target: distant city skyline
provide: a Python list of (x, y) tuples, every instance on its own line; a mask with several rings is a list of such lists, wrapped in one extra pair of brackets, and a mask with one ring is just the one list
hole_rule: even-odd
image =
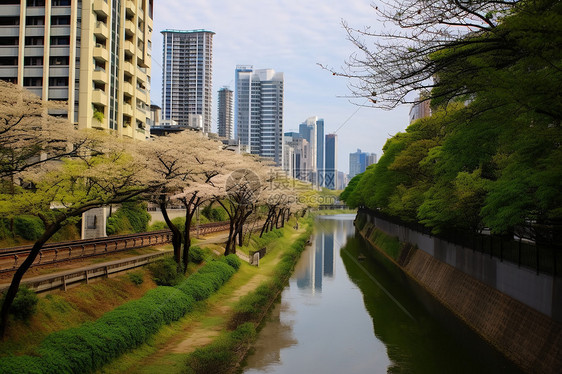
[[(255, 7), (255, 3), (247, 0), (241, 0), (235, 3), (197, 0), (187, 3), (177, 0), (169, 0), (154, 7), (154, 26), (152, 46), (153, 71), (151, 86), (151, 99), (156, 104), (161, 105), (162, 38), (156, 37), (164, 29), (204, 29), (213, 31), (213, 104), (218, 102), (218, 89), (223, 86), (234, 88), (234, 72), (237, 65), (250, 64), (262, 68), (270, 68), (284, 72), (284, 132), (297, 131), (300, 123), (312, 113), (318, 113), (325, 121), (324, 134), (336, 133), (338, 137), (338, 163), (340, 170), (348, 172), (348, 155), (358, 147), (380, 155), (387, 138), (406, 128), (409, 121), (409, 106), (402, 106), (392, 111), (385, 111), (357, 106), (350, 102), (346, 79), (337, 77), (319, 67), (318, 63), (337, 68), (343, 65), (346, 58), (355, 51), (341, 25), (342, 19), (355, 27), (373, 26), (373, 30), (381, 30), (380, 25), (376, 23), (374, 11), (367, 0), (350, 0), (346, 2), (312, 0), (302, 4), (289, 7), (282, 3), (268, 3), (268, 16), (264, 17), (261, 10)], [(213, 108), (212, 131), (217, 133), (217, 104)], [(357, 104), (366, 104), (361, 99)]]

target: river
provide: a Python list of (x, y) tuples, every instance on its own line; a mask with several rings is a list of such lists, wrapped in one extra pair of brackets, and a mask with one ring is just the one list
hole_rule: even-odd
[(422, 290), (410, 287), (397, 270), (382, 266), (372, 255), (367, 243), (356, 233), (353, 224), (354, 214), (317, 217), (311, 245), (303, 253), (289, 282), (260, 332), (251, 354), (247, 357), (242, 371), (247, 374), (260, 373), (496, 373), (520, 373), (517, 368), (453, 317)]

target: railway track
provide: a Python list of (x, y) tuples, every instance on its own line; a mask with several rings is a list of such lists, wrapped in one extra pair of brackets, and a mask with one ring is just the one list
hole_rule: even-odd
[[(156, 245), (165, 244), (171, 242), (172, 235), (170, 230), (161, 230), (149, 232), (114, 236), (103, 238), (79, 240), (75, 241), (46, 243), (43, 247), (32, 266), (42, 265), (108, 254), (128, 250)], [(12, 247), (0, 249), (0, 273), (14, 271), (28, 255), (32, 247), (30, 244), (25, 246)], [(213, 223), (203, 224), (199, 226), (199, 234), (206, 234), (226, 230), (229, 228), (228, 222), (215, 222)], [(194, 227), (189, 231), (195, 233), (198, 229)]]

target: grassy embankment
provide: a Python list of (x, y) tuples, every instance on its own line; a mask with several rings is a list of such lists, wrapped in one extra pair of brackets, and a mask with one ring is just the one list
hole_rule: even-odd
[(165, 327), (149, 341), (138, 348), (124, 355), (113, 363), (103, 368), (103, 372), (151, 373), (164, 372), (168, 373), (203, 372), (223, 373), (236, 366), (255, 337), (255, 329), (285, 284), (310, 234), (311, 225), (302, 220), (297, 231), (294, 227), (295, 221), (291, 220), (284, 228), (277, 231), (282, 235), (271, 233), (269, 242), (252, 239), (246, 249), (255, 250), (267, 245), (268, 253), (260, 262), (259, 269), (244, 263), (227, 284), (203, 303), (199, 303), (193, 312), (184, 318)]
[(367, 222), (367, 217), (364, 215), (358, 215), (355, 222), (355, 227), (367, 235), (367, 239), (376, 247), (386, 253), (389, 257), (395, 261), (398, 261), (404, 244), (399, 241), (397, 237), (390, 236), (375, 227), (370, 223)]
[(98, 320), (84, 323), (76, 327), (55, 332), (47, 336), (30, 355), (4, 357), (0, 362), (0, 373), (22, 372), (27, 373), (91, 372), (147, 341), (164, 326), (178, 320), (191, 311), (198, 302), (206, 299), (230, 279), (240, 266), (241, 262), (235, 255), (222, 257), (216, 261), (209, 261), (195, 273), (174, 287), (162, 286), (150, 290), (140, 298), (126, 303), (104, 314)]

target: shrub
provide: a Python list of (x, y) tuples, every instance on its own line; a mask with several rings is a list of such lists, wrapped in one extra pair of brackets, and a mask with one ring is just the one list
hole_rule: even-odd
[(149, 265), (149, 269), (152, 274), (154, 280), (156, 284), (166, 286), (173, 286), (177, 284), (181, 279), (182, 270), (180, 265), (176, 263), (173, 257), (166, 257), (166, 258), (156, 261)]
[(35, 313), (38, 301), (38, 298), (35, 292), (24, 286), (18, 290), (16, 295), (10, 308), (10, 312), (17, 319), (27, 321)]
[(14, 230), (15, 234), (27, 240), (36, 240), (43, 234), (44, 230), (44, 225), (42, 221), (38, 217), (32, 216), (19, 216), (14, 219)]
[(157, 231), (161, 230), (168, 229), (168, 227), (166, 223), (162, 221), (159, 221), (155, 222), (148, 227), (148, 231)]
[(150, 214), (145, 210), (147, 206), (145, 202), (124, 202), (119, 209), (108, 218), (106, 229), (108, 235), (129, 233), (144, 232), (148, 230), (148, 223), (151, 218)]
[(224, 258), (224, 261), (229, 265), (235, 269), (239, 269), (239, 268), (241, 265), (241, 260), (234, 254), (230, 254)]
[(201, 248), (197, 246), (193, 246), (189, 248), (189, 252), (188, 257), (189, 257), (189, 261), (193, 263), (200, 264), (204, 259), (204, 254)]
[(144, 281), (144, 276), (142, 272), (130, 272), (132, 273), (128, 273), (128, 277), (131, 282), (136, 285), (139, 285), (143, 283)]

